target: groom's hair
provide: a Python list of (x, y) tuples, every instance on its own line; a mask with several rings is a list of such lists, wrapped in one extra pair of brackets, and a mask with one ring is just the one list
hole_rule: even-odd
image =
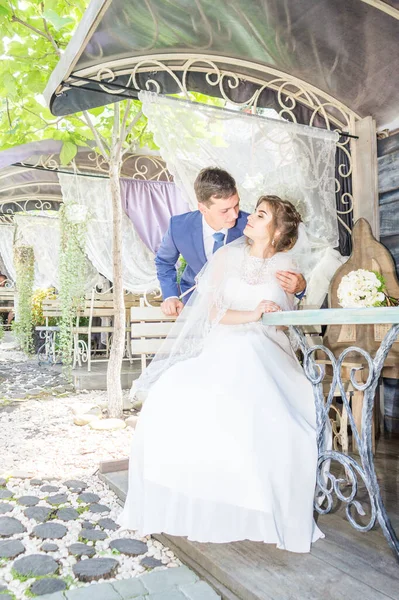
[(194, 183), (194, 188), (197, 199), (197, 201), (209, 206), (212, 202), (211, 197), (220, 198), (228, 198), (237, 193), (236, 183), (234, 179), (227, 171), (214, 167), (209, 167), (201, 170), (198, 175)]

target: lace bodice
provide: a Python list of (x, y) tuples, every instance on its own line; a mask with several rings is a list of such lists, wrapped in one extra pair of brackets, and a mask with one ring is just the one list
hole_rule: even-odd
[(294, 304), (294, 298), (287, 295), (283, 290), (277, 280), (275, 274), (277, 270), (285, 267), (280, 267), (279, 253), (269, 259), (264, 259), (251, 256), (248, 251), (245, 256), (240, 275), (235, 276), (227, 279), (224, 295), (224, 299), (231, 309), (236, 310), (252, 310), (263, 300), (270, 300), (279, 305), (282, 310), (289, 310), (293, 308)]

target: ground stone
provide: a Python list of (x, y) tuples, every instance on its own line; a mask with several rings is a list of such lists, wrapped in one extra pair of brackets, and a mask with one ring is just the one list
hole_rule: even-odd
[(64, 537), (67, 532), (67, 528), (63, 525), (56, 523), (43, 523), (45, 524), (38, 525), (33, 528), (32, 533), (35, 536), (44, 539), (48, 538), (49, 539), (60, 539)]
[(97, 503), (100, 499), (100, 497), (96, 494), (88, 492), (83, 492), (85, 493), (80, 494), (77, 499), (81, 502), (90, 504), (91, 503)]
[(37, 580), (31, 585), (30, 589), (31, 593), (37, 596), (41, 596), (57, 592), (66, 589), (67, 585), (65, 581), (61, 579), (57, 578), (45, 578), (43, 579)]
[(138, 540), (130, 539), (126, 538), (122, 538), (111, 541), (109, 548), (118, 550), (121, 553), (130, 556), (137, 556), (148, 552), (148, 547), (145, 543)]
[(16, 534), (25, 532), (26, 530), (20, 521), (13, 517), (0, 517), (0, 536), (7, 537)]
[(54, 543), (48, 542), (44, 542), (41, 547), (41, 551), (42, 550), (45, 552), (56, 552), (58, 549), (58, 545)]
[(47, 502), (52, 505), (57, 505), (62, 504), (68, 501), (68, 495), (66, 494), (61, 493), (59, 494), (55, 494), (47, 498)]
[(78, 557), (85, 556), (90, 557), (94, 556), (96, 552), (94, 547), (80, 542), (77, 542), (68, 547), (68, 549), (69, 553), (73, 555)]
[(105, 505), (94, 503), (95, 504), (90, 504), (89, 508), (89, 512), (94, 513), (99, 513), (110, 512), (110, 508)]
[(32, 480), (31, 478), (30, 484), (33, 486), (41, 486), (43, 483), (43, 481), (39, 479), (35, 478), (33, 478)]
[(95, 528), (95, 524), (89, 521), (86, 520), (82, 522), (82, 529), (90, 529), (90, 530)]
[(127, 426), (133, 428), (135, 428), (137, 424), (138, 420), (139, 417), (135, 415), (132, 415), (125, 420)]
[(56, 514), (57, 518), (63, 521), (71, 521), (75, 520), (79, 518), (79, 513), (73, 508), (62, 508), (58, 510)]
[(84, 490), (88, 487), (86, 483), (82, 481), (78, 480), (69, 480), (64, 482), (64, 485), (73, 491), (80, 491)]
[(112, 418), (108, 419), (95, 419), (89, 423), (89, 427), (96, 430), (112, 430), (125, 429), (126, 425), (125, 421), (121, 419)]
[(0, 503), (0, 515), (4, 514), (13, 510), (14, 506), (8, 503)]
[(44, 522), (48, 520), (53, 511), (54, 510), (43, 506), (37, 506), (35, 507), (31, 507), (27, 508), (24, 512), (25, 516), (29, 519), (33, 519), (39, 522)]
[(80, 534), (80, 536), (86, 540), (91, 541), (96, 541), (103, 540), (107, 538), (107, 534), (103, 531), (95, 529), (83, 529)]
[(5, 478), (1, 477), (0, 478), (0, 487), (5, 487), (7, 483), (7, 480)]
[(108, 530), (115, 531), (120, 527), (115, 521), (109, 518), (103, 518), (98, 520), (98, 525), (101, 527)]
[(45, 485), (40, 488), (42, 492), (53, 493), (58, 491), (59, 489), (59, 487), (51, 485)]
[(13, 568), (18, 574), (22, 576), (35, 577), (55, 574), (58, 570), (58, 563), (52, 558), (50, 556), (38, 554), (33, 554), (20, 558), (13, 563)]
[(14, 558), (25, 551), (24, 545), (18, 540), (0, 540), (0, 558), (9, 558), (13, 559)]
[(85, 582), (109, 578), (113, 576), (119, 564), (117, 560), (109, 558), (91, 558), (93, 559), (88, 559), (77, 562), (72, 568), (74, 575), (81, 581)]
[(19, 504), (29, 507), (32, 507), (37, 505), (39, 501), (39, 498), (35, 496), (26, 495), (21, 497), (17, 500)]
[(141, 565), (147, 568), (154, 568), (158, 567), (163, 566), (163, 563), (159, 560), (152, 557), (144, 557), (140, 562)]
[(75, 425), (79, 426), (83, 426), (87, 425), (93, 421), (98, 420), (100, 417), (96, 415), (83, 414), (85, 415), (79, 415), (75, 417), (73, 421)]
[(6, 489), (0, 489), (0, 499), (8, 499), (13, 497), (13, 493), (10, 490)]

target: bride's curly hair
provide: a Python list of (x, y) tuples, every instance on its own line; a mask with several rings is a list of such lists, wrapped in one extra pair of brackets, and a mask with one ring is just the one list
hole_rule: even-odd
[(256, 204), (256, 208), (264, 202), (268, 203), (273, 215), (274, 234), (278, 230), (279, 236), (274, 239), (274, 247), (277, 252), (285, 251), (292, 248), (296, 242), (298, 237), (298, 228), (302, 220), (301, 216), (292, 203), (277, 196), (273, 195), (265, 195), (260, 197)]

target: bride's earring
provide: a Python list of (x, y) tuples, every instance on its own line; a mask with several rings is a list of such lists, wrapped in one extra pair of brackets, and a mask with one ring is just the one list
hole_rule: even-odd
[(274, 248), (275, 244), (275, 240), (273, 239), (271, 243), (271, 244)]

